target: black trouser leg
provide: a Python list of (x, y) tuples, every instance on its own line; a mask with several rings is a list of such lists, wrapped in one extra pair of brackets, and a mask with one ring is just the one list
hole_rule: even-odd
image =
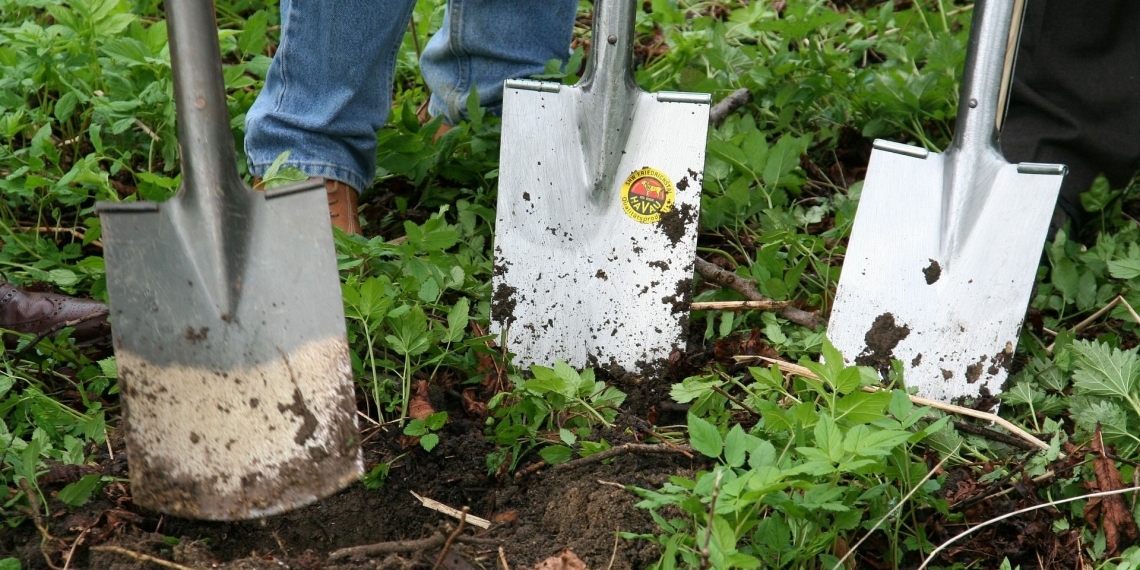
[(1140, 0), (1027, 0), (1026, 12), (1006, 122), (1002, 134), (1002, 148), (1008, 160), (1066, 164), (1071, 169), (1062, 186), (1060, 201), (1054, 219), (1054, 230), (1064, 223), (1065, 214), (1079, 225), (1081, 214), (1078, 195), (1089, 187), (1096, 175), (1103, 172), (1116, 187), (1125, 184), (1140, 167)]

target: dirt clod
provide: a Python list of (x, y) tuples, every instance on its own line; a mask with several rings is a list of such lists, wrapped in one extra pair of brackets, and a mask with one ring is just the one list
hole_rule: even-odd
[(515, 296), (517, 292), (517, 288), (504, 283), (500, 283), (494, 292), (492, 299), (492, 318), (503, 325), (508, 326), (516, 320), (514, 313), (517, 303)]
[(928, 285), (931, 285), (938, 281), (941, 275), (942, 270), (940, 265), (935, 259), (929, 259), (930, 265), (923, 269), (922, 271), (925, 277), (925, 280)]
[(678, 208), (674, 208), (666, 212), (662, 212), (660, 220), (658, 223), (661, 230), (666, 236), (672, 246), (676, 246), (691, 228), (696, 220), (696, 216), (690, 204), (683, 204)]
[(888, 312), (878, 315), (864, 337), (866, 348), (855, 360), (856, 364), (875, 368), (885, 378), (889, 371), (894, 349), (899, 343), (909, 335), (910, 331), (908, 326), (896, 324), (894, 315)]

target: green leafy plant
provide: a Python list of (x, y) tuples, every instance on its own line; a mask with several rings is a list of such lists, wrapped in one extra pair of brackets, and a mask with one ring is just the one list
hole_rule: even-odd
[[(712, 422), (691, 411), (687, 419), (690, 440), (693, 448), (716, 463), (712, 470), (699, 472), (692, 478), (675, 476), (658, 490), (639, 489), (641, 507), (648, 509), (664, 534), (652, 537), (664, 551), (655, 568), (699, 567), (724, 568), (829, 568), (838, 562), (835, 542), (851, 538), (864, 523), (884, 517), (888, 510), (926, 475), (926, 466), (910, 454), (911, 447), (944, 428), (948, 419), (924, 422), (931, 410), (914, 406), (903, 391), (864, 392), (861, 387), (877, 382), (877, 375), (869, 369), (843, 366), (839, 353), (825, 343), (828, 364), (802, 361), (819, 379), (797, 377), (793, 392), (786, 390), (779, 370), (750, 368), (751, 382), (732, 382), (745, 395), (739, 402), (759, 414), (759, 424), (748, 432), (738, 422), (727, 428), (729, 416), (714, 410), (728, 406), (724, 389), (701, 379), (689, 379), (674, 387), (674, 397), (682, 401), (706, 400), (705, 405), (694, 404), (692, 409), (709, 410)], [(922, 537), (922, 528), (911, 526), (902, 514), (888, 523), (887, 537), (890, 550), (883, 558), (900, 561), (906, 551), (931, 547)], [(917, 493), (923, 503), (938, 505), (936, 480), (927, 480)]]
[(425, 419), (413, 419), (404, 427), (403, 434), (407, 436), (419, 438), (419, 443), (424, 450), (429, 452), (437, 446), (439, 442), (439, 437), (435, 432), (441, 429), (447, 421), (448, 416), (446, 412), (437, 412), (428, 415)]
[(532, 379), (524, 380), (516, 376), (509, 377), (515, 387), (514, 391), (497, 394), (488, 405), (493, 415), (489, 432), (490, 439), (503, 447), (488, 458), (488, 467), (493, 473), (505, 464), (512, 470), (526, 453), (543, 444), (551, 444), (540, 451), (540, 455), (550, 464), (565, 462), (573, 457), (575, 445), (583, 456), (609, 448), (607, 443), (586, 441), (597, 425), (608, 427), (612, 425), (625, 398), (625, 393), (595, 378), (594, 369), (585, 369), (580, 373), (562, 361), (557, 361), (552, 368), (535, 365), (531, 367)]

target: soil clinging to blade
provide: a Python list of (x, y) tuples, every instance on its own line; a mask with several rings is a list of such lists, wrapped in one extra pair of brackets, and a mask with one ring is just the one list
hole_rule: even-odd
[(893, 314), (888, 312), (877, 316), (871, 327), (864, 336), (866, 348), (855, 360), (856, 364), (875, 368), (885, 378), (889, 371), (894, 348), (911, 333), (907, 325), (898, 325)]
[(922, 270), (927, 284), (931, 285), (938, 281), (941, 276), (942, 269), (939, 263), (933, 259), (929, 259), (930, 265)]

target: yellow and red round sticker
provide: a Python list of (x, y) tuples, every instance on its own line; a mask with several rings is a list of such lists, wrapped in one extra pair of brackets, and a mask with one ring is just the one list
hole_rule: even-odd
[(672, 209), (675, 199), (675, 189), (673, 184), (665, 174), (658, 170), (649, 167), (645, 167), (634, 171), (626, 178), (622, 186), (621, 195), (621, 201), (623, 209), (628, 216), (639, 223), (655, 223), (661, 219), (661, 215), (668, 212)]

